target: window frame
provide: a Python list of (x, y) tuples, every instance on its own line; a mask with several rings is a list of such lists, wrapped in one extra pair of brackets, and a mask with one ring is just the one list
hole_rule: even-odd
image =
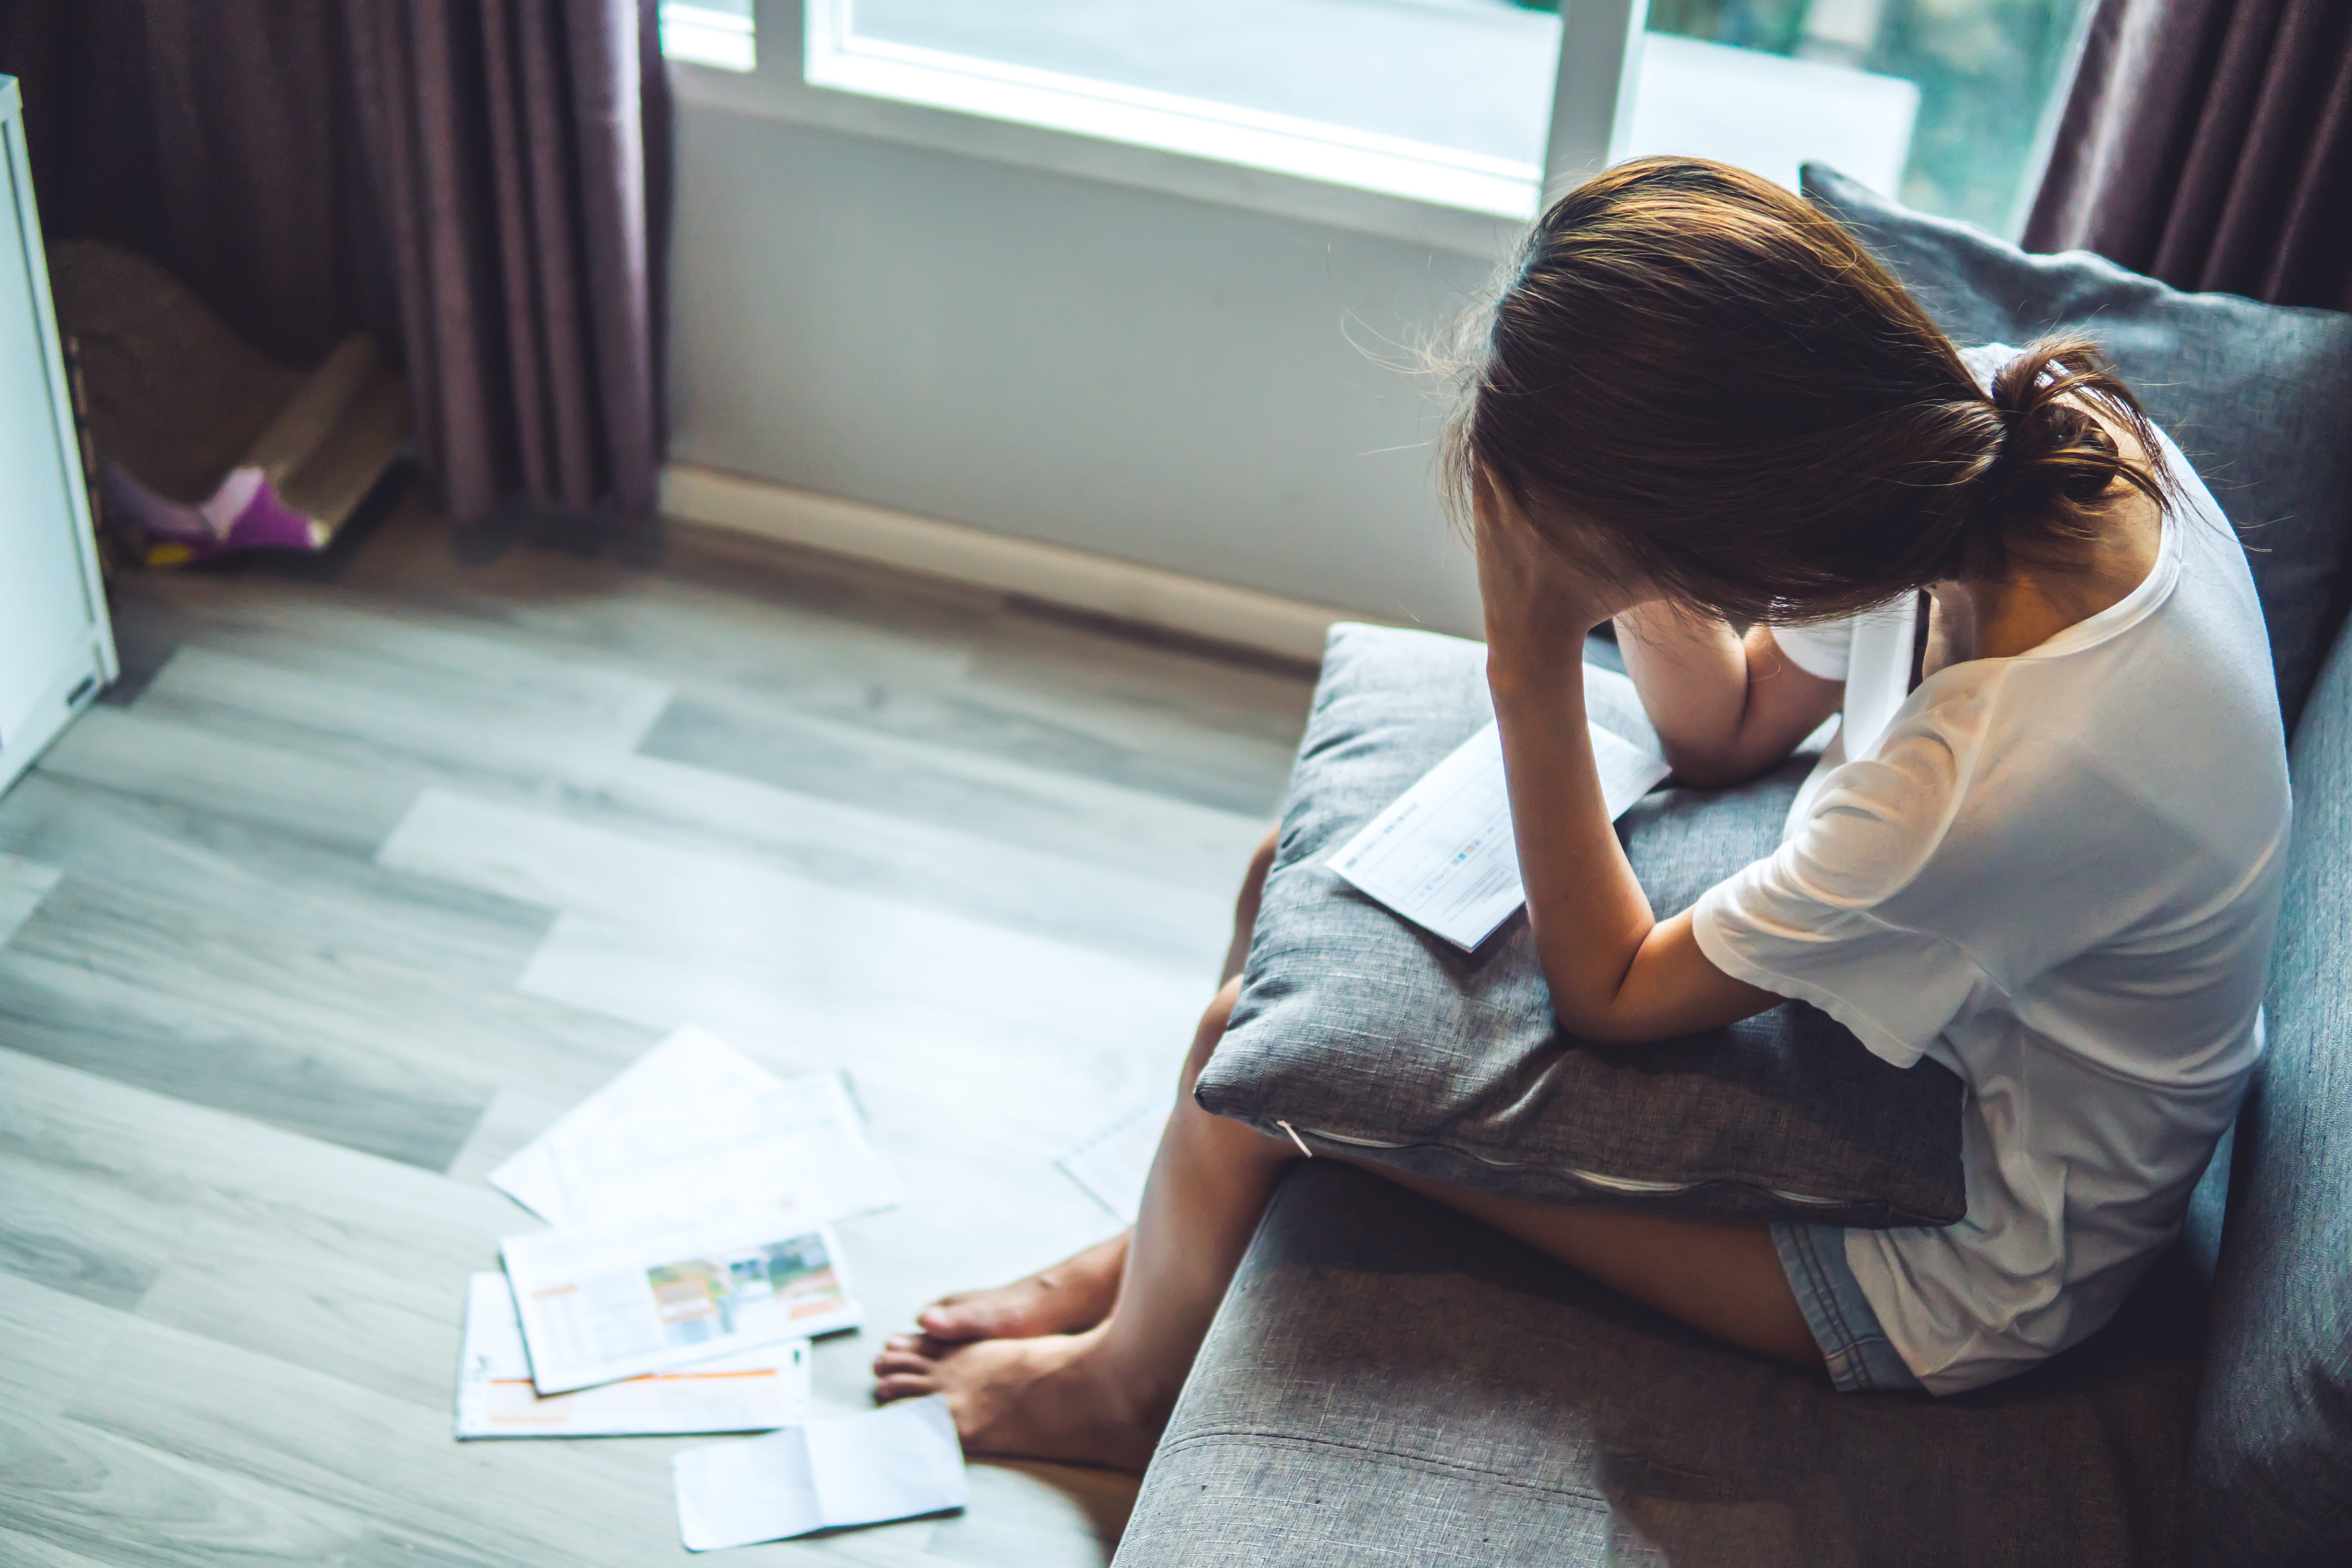
[(748, 73), (672, 60), (671, 74), (682, 101), (1244, 208), (1488, 258), (1507, 251), (1544, 198), (1608, 164), (1625, 143), (1648, 0), (1585, 0), (1565, 6), (1549, 143), (1539, 181), (1535, 166), (1267, 113), (1097, 84), (1046, 72), (860, 40), (845, 47), (843, 17), (853, 0), (754, 0), (756, 65)]

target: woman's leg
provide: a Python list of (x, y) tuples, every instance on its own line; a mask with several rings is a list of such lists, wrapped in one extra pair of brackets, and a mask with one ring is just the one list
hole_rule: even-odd
[(1284, 1164), (1298, 1156), (1291, 1146), (1199, 1109), (1190, 1089), (1223, 1029), (1240, 989), (1238, 977), (1228, 982), (1204, 1016), (1185, 1066), (1181, 1093), (1154, 1159), (1109, 1318), (1082, 1332), (943, 1342), (929, 1335), (895, 1338), (874, 1363), (879, 1399), (946, 1394), (967, 1449), (1142, 1468)]
[(1768, 1227), (1690, 1220), (1597, 1205), (1566, 1205), (1487, 1194), (1359, 1161), (1361, 1167), (1461, 1211), (1643, 1304), (1733, 1345), (1811, 1370), (1823, 1365), (1820, 1350), (1793, 1294)]
[[(1076, 1332), (1101, 1322), (1113, 1310), (1125, 1264), (1129, 1233), (1124, 1232), (1042, 1271), (1001, 1287), (951, 1293), (929, 1305), (918, 1316), (918, 1325), (929, 1339), (943, 1342)], [(1270, 831), (1255, 851), (1237, 898), (1233, 931), (1221, 978), (1221, 993), (1239, 977), (1244, 963), (1265, 880), (1276, 854), (1276, 834)], [(1189, 1096), (1189, 1075), (1181, 1088)]]

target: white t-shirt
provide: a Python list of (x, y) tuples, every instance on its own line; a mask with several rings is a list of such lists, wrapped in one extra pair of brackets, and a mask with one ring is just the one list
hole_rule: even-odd
[(2262, 1002), (2291, 817), (2286, 763), (2263, 618), (2242, 550), (2212, 499), (2167, 439), (2189, 503), (2166, 519), (2158, 564), (2126, 599), (2021, 655), (1953, 664), (1910, 691), (1913, 602), (1832, 627), (1775, 633), (1792, 662), (1847, 686), (1838, 740), (1808, 783), (1780, 850), (1706, 893), (1694, 910), (1697, 945), (1725, 973), (1821, 1007), (1898, 1067), (1931, 1056), (1963, 1078), (1967, 1217), (1949, 1227), (1846, 1232), (1846, 1258), (1895, 1347), (1926, 1388), (1940, 1394), (1983, 1385), (2080, 1341), (2105, 1322), (2157, 1252), (2177, 1234), (2189, 1198), (2262, 1053)]

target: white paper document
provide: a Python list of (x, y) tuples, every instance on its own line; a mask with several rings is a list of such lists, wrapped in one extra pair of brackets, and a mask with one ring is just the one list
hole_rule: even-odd
[(818, 1530), (873, 1523), (961, 1508), (968, 1501), (968, 1485), (960, 1445), (943, 1397), (898, 1402), (874, 1413), (776, 1432), (767, 1436), (692, 1449), (674, 1457), (674, 1476), (683, 1542), (688, 1550), (706, 1551), (787, 1538)]
[(899, 1201), (899, 1185), (838, 1072), (781, 1079), (703, 1028), (688, 1026), (674, 1033), (562, 1118), (556, 1125), (489, 1173), (488, 1181), (554, 1226), (603, 1226), (703, 1212), (718, 1202), (809, 1220), (835, 1220), (893, 1206)]
[(697, 1434), (760, 1431), (800, 1425), (806, 1420), (810, 1379), (807, 1341), (802, 1339), (567, 1394), (541, 1396), (532, 1384), (529, 1362), (508, 1281), (503, 1274), (488, 1272), (471, 1276), (457, 1401), (456, 1436), (459, 1438)]
[(1056, 1158), (1055, 1163), (1109, 1212), (1130, 1226), (1137, 1220), (1144, 1183), (1172, 1106), (1169, 1095), (1156, 1094), (1134, 1105)]
[(855, 1327), (860, 1316), (829, 1227), (802, 1224), (781, 1226), (771, 1217), (741, 1214), (697, 1226), (550, 1231), (505, 1239), (501, 1251), (538, 1394), (551, 1394), (697, 1363), (719, 1356)]
[[(1467, 952), (1475, 948), (1526, 901), (1516, 851), (1498, 727), (1490, 724), (1445, 758), (1333, 855), (1328, 864), (1343, 879), (1405, 918)], [(1662, 758), (1595, 722), (1588, 725), (1607, 808), (1612, 821), (1668, 774), (1670, 767)]]

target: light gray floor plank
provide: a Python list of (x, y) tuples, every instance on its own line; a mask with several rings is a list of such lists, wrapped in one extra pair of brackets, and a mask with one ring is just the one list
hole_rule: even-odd
[(178, 1218), (168, 1206), (78, 1180), (47, 1165), (0, 1151), (0, 1190), (7, 1198), (0, 1211), (0, 1269), (20, 1279), (104, 1307), (129, 1310), (140, 1301), (178, 1244)]
[(956, 826), (913, 820), (859, 804), (794, 792), (640, 753), (600, 762), (532, 801), (541, 810), (690, 849), (725, 851), (789, 875), (1137, 959), (1213, 963), (1221, 956), (1231, 901), (1230, 887), (1210, 890), (1055, 851), (1013, 845)]
[(519, 550), (463, 573), (451, 570), (445, 525), (411, 509), (391, 519), (340, 584), (370, 603), (395, 602), (409, 609), (462, 618), (515, 645), (564, 652), (604, 668), (760, 688), (826, 674), (858, 681), (953, 680), (970, 667), (971, 640), (1001, 613), (1002, 595), (933, 580), (905, 576), (693, 525), (672, 525), (659, 572), (556, 552)]
[(0, 946), (5, 944), (56, 883), (61, 874), (58, 869), (0, 849)]
[(348, 1563), (360, 1562), (370, 1532), (366, 1520), (352, 1510), (318, 1502), (250, 1478), (229, 1474), (68, 1421), (29, 1421), (15, 1412), (0, 1412), (0, 1511), (13, 1527), (64, 1552), (64, 1561), (145, 1565), (285, 1563)]
[(233, 926), (145, 896), (67, 879), (0, 955), (0, 1025), (16, 1048), (437, 1171), (457, 1154), (498, 1086), (565, 1096), (583, 1094), (649, 1043), (653, 1033), (571, 1008), (324, 944), (296, 931)]
[(366, 854), (382, 842), (421, 789), (421, 779), (325, 757), (243, 742), (211, 730), (111, 708), (100, 708), (70, 726), (41, 760), (44, 776), (96, 784), (125, 795), (163, 801), (262, 826), (285, 834)]
[(422, 531), (394, 530), (344, 582), (383, 593), (389, 588), (495, 622), (509, 635), (677, 682), (681, 692), (747, 699), (874, 731), (1148, 784), (1255, 816), (1272, 810), (1313, 683), (1304, 671), (1140, 643), (1066, 616), (1005, 605), (998, 596), (887, 574), (688, 525), (673, 529), (669, 567), (654, 577), (604, 563), (509, 557), (490, 568), (455, 578)]
[(519, 972), (547, 931), (548, 912), (444, 881), (417, 878), (377, 865), (371, 853), (287, 833), (238, 816), (35, 773), (0, 800), (0, 849), (14, 848), (69, 873), (76, 882), (140, 893), (194, 917), (205, 916), (219, 932), (298, 931), (314, 942), (377, 954), (423, 969), (499, 984)]
[(953, 1005), (973, 1016), (1046, 1028), (1076, 1016), (1107, 1032), (1150, 1026), (1196, 1005), (1202, 975), (1195, 964), (1143, 963), (774, 871), (735, 856), (680, 849), (614, 831), (436, 788), (425, 793), (378, 856), (385, 866), (462, 883), (506, 898), (593, 918), (603, 928), (641, 932), (669, 946), (757, 959), (785, 986), (814, 1004), (928, 1000)]
[[(238, 679), (249, 673), (233, 658), (205, 656), (192, 659), (116, 726), (157, 725), (165, 736), (199, 732), (236, 777), (261, 773), (285, 758), (316, 767), (328, 781), (345, 773), (370, 781), (374, 801), (411, 798), (428, 781), (691, 847), (751, 854), (787, 872), (1139, 957), (1182, 951), (1212, 954), (1230, 892), (1120, 869), (1066, 852), (1007, 844), (987, 836), (630, 752), (445, 745), (437, 757), (386, 748), (345, 724), (326, 731), (306, 725), (299, 704), (289, 712), (280, 682)], [(393, 826), (375, 812), (312, 805), (324, 827), (382, 837)], [(231, 786), (217, 806), (259, 820), (268, 814), (268, 793)], [(1210, 817), (1211, 830), (1233, 847), (1251, 838), (1257, 824), (1234, 825)], [(74, 762), (94, 781), (135, 789), (139, 784), (78, 756)], [(1129, 814), (1160, 815), (1150, 802), (1125, 801)], [(1190, 826), (1198, 817), (1180, 811), (1169, 815)]]
[(437, 762), (499, 774), (543, 774), (561, 758), (630, 750), (666, 701), (666, 689), (654, 682), (629, 682), (613, 711), (540, 708), (523, 693), (487, 683), (467, 691), (455, 676), (435, 681), (419, 690), (407, 671), (339, 665), (324, 669), (293, 668), (191, 643), (175, 653), (132, 707), (134, 711), (241, 732), (222, 721), (232, 715), (250, 715), (278, 721), (252, 738), (273, 742), (290, 729), (356, 743), (359, 754), (398, 766)]
[[(71, 1390), (99, 1363), (125, 1320), (123, 1312), (86, 1299), (79, 1293), (51, 1289), (12, 1272), (0, 1272), (0, 1340), (9, 1347), (0, 1364), (0, 1405), (27, 1421), (45, 1420), (60, 1412)], [(9, 1185), (12, 1205), (26, 1201)]]
[[(81, 1554), (54, 1542), (19, 1531), (0, 1527), (0, 1561), (15, 1568), (110, 1568), (127, 1560), (121, 1558), (104, 1560)], [(15, 1517), (16, 1510), (0, 1505), (0, 1517)]]
[(498, 1240), (537, 1225), (502, 1195), (421, 1170), (13, 1053), (0, 1051), (0, 1158), (42, 1170), (49, 1185), (84, 1214), (151, 1213), (167, 1222), (174, 1246), (150, 1271), (158, 1280), (139, 1301), (139, 1314), (258, 1352), (266, 1352), (446, 1412), (467, 1274), (495, 1265)]
[(991, 754), (956, 751), (758, 704), (754, 700), (700, 692), (673, 701), (641, 747), (646, 753), (793, 791), (850, 802), (1038, 849), (1084, 858), (1211, 892), (1229, 891), (1272, 817), (1206, 806)]
[(350, 595), (282, 582), (262, 595), (234, 580), (197, 577), (139, 579), (142, 588), (166, 595), (184, 615), (181, 637), (205, 648), (261, 665), (331, 688), (360, 688), (377, 698), (367, 719), (387, 728), (451, 729), (474, 724), (497, 725), (550, 744), (597, 742), (626, 749), (642, 732), (670, 695), (666, 681), (546, 653), (437, 616), (356, 600)]

